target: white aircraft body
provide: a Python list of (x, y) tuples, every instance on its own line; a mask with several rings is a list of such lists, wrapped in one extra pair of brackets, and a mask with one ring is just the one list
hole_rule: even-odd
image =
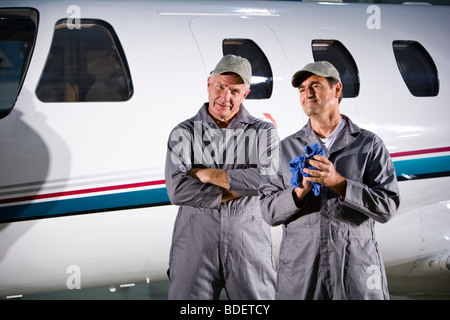
[[(0, 296), (4, 298), (42, 292), (114, 286), (165, 280), (174, 221), (178, 208), (170, 203), (165, 189), (164, 168), (167, 140), (174, 126), (195, 114), (207, 98), (206, 83), (210, 72), (225, 53), (247, 54), (253, 66), (252, 95), (243, 102), (250, 113), (275, 124), (281, 139), (298, 130), (308, 121), (301, 108), (298, 92), (290, 83), (293, 73), (314, 60), (328, 59), (337, 65), (347, 91), (340, 110), (360, 126), (376, 133), (384, 140), (395, 164), (401, 195), (401, 206), (392, 220), (385, 224), (377, 224), (376, 231), (387, 272), (391, 295), (450, 297), (450, 94), (449, 29), (450, 6), (404, 4), (400, 5), (264, 1), (190, 2), (152, 1), (0, 1)], [(281, 231), (273, 227), (274, 252), (278, 253)]]

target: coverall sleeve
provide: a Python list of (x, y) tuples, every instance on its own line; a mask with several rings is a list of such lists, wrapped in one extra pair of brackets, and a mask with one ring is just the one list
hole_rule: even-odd
[(373, 151), (361, 182), (349, 179), (347, 179), (346, 197), (342, 204), (362, 213), (380, 223), (384, 223), (390, 220), (398, 208), (400, 203), (400, 199), (395, 169), (391, 157), (382, 141), (379, 138), (374, 141)]
[(204, 184), (195, 178), (190, 176), (189, 173), (193, 166), (194, 158), (191, 144), (192, 140), (192, 136), (189, 130), (181, 127), (177, 127), (171, 133), (169, 137), (165, 166), (165, 179), (167, 191), (172, 204), (179, 205), (186, 205), (195, 207), (212, 208), (218, 208), (222, 199), (223, 191), (221, 187), (210, 184)]
[(262, 176), (267, 174), (276, 169), (274, 166), (272, 161), (279, 159), (271, 154), (273, 149), (278, 151), (279, 137), (273, 124), (267, 122), (261, 122), (261, 126), (258, 130), (257, 165), (256, 167), (241, 169), (231, 169), (227, 170), (227, 174), (230, 185), (230, 190), (238, 193), (243, 196), (259, 196), (259, 187), (262, 180)]
[(306, 198), (301, 202), (299, 206), (295, 203), (293, 193), (294, 188), (287, 184), (287, 179), (283, 175), (283, 170), (281, 165), (282, 161), (282, 154), (278, 136), (276, 140), (275, 138), (271, 154), (267, 156), (271, 165), (270, 170), (263, 175), (259, 189), (260, 199), (260, 204), (263, 218), (270, 226), (276, 226), (286, 222), (294, 215), (306, 205)]
[(307, 200), (305, 199), (301, 202), (301, 206), (299, 208), (295, 203), (293, 195), (293, 187), (284, 188), (282, 181), (282, 177), (278, 175), (269, 176), (263, 177), (259, 190), (260, 194), (260, 204), (263, 218), (270, 226), (276, 226), (286, 222), (302, 208), (303, 208)]
[(247, 169), (237, 169), (227, 170), (227, 174), (230, 185), (230, 190), (235, 192), (243, 196), (259, 196), (258, 190), (261, 180), (260, 169), (256, 168), (249, 168)]

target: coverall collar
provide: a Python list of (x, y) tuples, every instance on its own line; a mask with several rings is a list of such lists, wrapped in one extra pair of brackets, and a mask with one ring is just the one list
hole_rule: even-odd
[[(346, 119), (346, 125), (336, 139), (336, 140), (331, 147), (329, 154), (340, 150), (353, 141), (359, 134), (363, 130), (359, 127), (350, 120), (350, 118), (345, 115), (341, 114), (342, 118)], [(320, 143), (316, 135), (311, 126), (310, 120), (309, 118), (307, 124), (300, 130), (294, 135), (299, 138), (305, 137), (305, 145), (311, 145), (315, 143)]]
[[(255, 123), (256, 118), (251, 115), (246, 109), (242, 103), (239, 110), (234, 117), (227, 128), (236, 128), (240, 123), (251, 124)], [(209, 103), (204, 103), (202, 107), (197, 114), (196, 118), (200, 120), (205, 123), (205, 122), (210, 126), (216, 126), (215, 122), (211, 115), (210, 115), (208, 111)]]

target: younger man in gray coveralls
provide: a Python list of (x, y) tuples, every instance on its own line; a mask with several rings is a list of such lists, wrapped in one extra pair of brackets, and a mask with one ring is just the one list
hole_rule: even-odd
[[(271, 225), (283, 225), (283, 233), (278, 274), (277, 299), (388, 299), (389, 295), (384, 267), (374, 232), (375, 221), (385, 223), (392, 217), (399, 205), (399, 194), (394, 167), (390, 156), (381, 139), (373, 133), (358, 127), (347, 117), (340, 114), (339, 107), (342, 91), (342, 84), (337, 70), (329, 62), (321, 61), (306, 65), (303, 69), (295, 73), (291, 84), (300, 91), (301, 106), (310, 120), (304, 127), (281, 142), (281, 162), (278, 174), (264, 177), (260, 188), (263, 217)], [(327, 156), (315, 155), (308, 162), (315, 169), (303, 169), (311, 177), (304, 177), (298, 187), (290, 187), (290, 161), (306, 152), (303, 148), (317, 143), (325, 150)], [(320, 184), (320, 193), (316, 196), (312, 191), (311, 182)]]
[(181, 123), (173, 129), (169, 136), (165, 176), (168, 193), (172, 203), (180, 206), (173, 233), (169, 267), (169, 299), (218, 299), (223, 287), (230, 299), (274, 299), (276, 274), (272, 253), (270, 228), (261, 215), (258, 190), (263, 172), (270, 164), (266, 162), (268, 149), (272, 148), (271, 136), (277, 137), (274, 126), (250, 115), (241, 103), (250, 92), (251, 65), (245, 58), (229, 55), (222, 58), (208, 79), (208, 102), (203, 105), (195, 116)]

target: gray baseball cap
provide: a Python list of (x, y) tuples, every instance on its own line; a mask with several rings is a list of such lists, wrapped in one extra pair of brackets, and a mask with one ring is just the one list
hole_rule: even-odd
[(292, 86), (297, 88), (301, 85), (303, 81), (313, 74), (323, 77), (330, 77), (335, 79), (341, 82), (338, 70), (330, 63), (327, 61), (317, 61), (319, 62), (310, 63), (304, 66), (302, 70), (297, 71), (292, 78)]
[(246, 59), (242, 57), (230, 54), (223, 57), (216, 66), (212, 72), (216, 74), (220, 74), (232, 72), (237, 74), (241, 77), (245, 84), (250, 84), (252, 74), (252, 70), (250, 62)]

